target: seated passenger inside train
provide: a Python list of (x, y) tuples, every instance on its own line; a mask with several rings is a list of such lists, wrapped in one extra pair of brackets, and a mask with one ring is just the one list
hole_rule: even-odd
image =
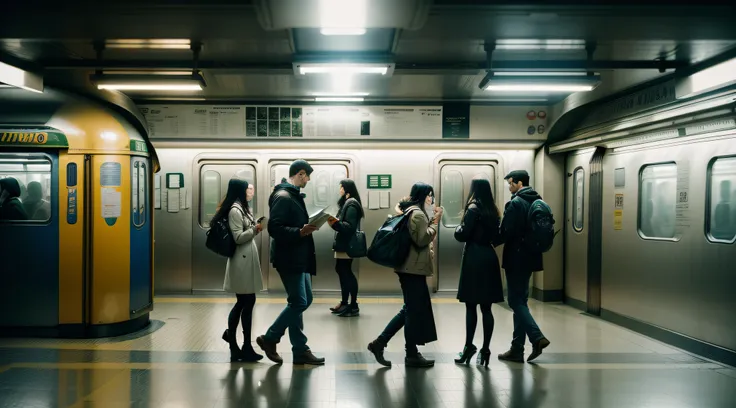
[(33, 181), (28, 184), (27, 189), (28, 194), (26, 199), (23, 200), (23, 206), (30, 220), (39, 220), (44, 221), (50, 219), (50, 203), (43, 198), (43, 188), (40, 182), (36, 181)]
[(0, 180), (0, 220), (27, 220), (28, 216), (19, 197), (21, 194), (21, 189), (19, 181), (12, 177), (8, 177)]

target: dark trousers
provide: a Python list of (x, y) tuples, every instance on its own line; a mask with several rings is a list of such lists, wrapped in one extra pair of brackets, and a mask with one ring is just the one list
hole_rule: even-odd
[(398, 273), (404, 299), (404, 304), (401, 309), (390, 321), (378, 338), (386, 345), (400, 329), (404, 328), (405, 348), (408, 356), (418, 353), (417, 345), (422, 345), (437, 339), (430, 296), (425, 276), (402, 273)]
[(265, 336), (267, 340), (278, 343), (288, 328), (289, 337), (292, 345), (292, 350), (294, 354), (300, 354), (309, 350), (307, 343), (307, 337), (303, 331), (304, 326), (302, 314), (311, 304), (313, 300), (311, 281), (311, 274), (291, 271), (287, 272), (278, 272), (287, 293), (287, 305), (268, 330)]
[(482, 349), (488, 349), (493, 331), (495, 322), (491, 309), (491, 304), (484, 304), (466, 303), (466, 346), (472, 345), (477, 325), (478, 316), (477, 311), (479, 305), (482, 313), (483, 336), (483, 342)]
[(335, 269), (338, 275), (341, 289), (342, 301), (343, 304), (347, 304), (350, 296), (352, 299), (351, 304), (357, 304), (358, 282), (352, 271), (352, 267), (353, 259), (336, 259), (336, 264)]
[(244, 348), (248, 348), (252, 349), (251, 340), (252, 314), (256, 300), (256, 294), (236, 294), (236, 303), (231, 310), (228, 317), (228, 330), (232, 339), (236, 339), (235, 338), (239, 320), (242, 324), (244, 339)]
[(513, 311), (513, 316), (514, 328), (511, 349), (517, 351), (523, 351), (527, 335), (533, 344), (545, 337), (532, 316), (528, 307), (529, 285), (532, 272), (507, 268), (505, 272), (507, 281), (508, 291), (508, 305)]

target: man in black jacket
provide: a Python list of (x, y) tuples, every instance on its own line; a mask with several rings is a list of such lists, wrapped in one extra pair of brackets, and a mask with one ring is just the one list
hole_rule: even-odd
[(524, 238), (530, 229), (529, 222), (529, 210), (533, 201), (543, 198), (529, 185), (530, 175), (524, 170), (516, 170), (511, 172), (504, 178), (508, 183), (512, 198), (506, 205), (501, 226), (501, 234), (505, 244), (503, 252), (503, 266), (506, 275), (508, 291), (508, 303), (513, 312), (514, 331), (510, 350), (498, 356), (500, 360), (523, 362), (525, 338), (527, 335), (532, 344), (533, 350), (527, 361), (531, 361), (541, 355), (543, 349), (551, 343), (545, 338), (531, 314), (528, 307), (529, 285), (532, 273), (543, 270), (542, 253), (532, 251), (524, 246)]
[(297, 160), (291, 164), (289, 171), (289, 181), (276, 186), (269, 199), (270, 218), (268, 222), (268, 231), (273, 240), (273, 264), (279, 274), (287, 294), (287, 305), (265, 334), (257, 338), (257, 343), (264, 351), (269, 359), (278, 364), (284, 362), (275, 349), (287, 329), (292, 346), (294, 364), (310, 364), (319, 365), (324, 364), (325, 359), (314, 356), (307, 345), (307, 338), (303, 332), (303, 312), (312, 304), (311, 276), (316, 274), (316, 258), (314, 241), (311, 234), (319, 228), (309, 225), (309, 217), (303, 197), (300, 193), (300, 189), (306, 186), (314, 169), (304, 160)]

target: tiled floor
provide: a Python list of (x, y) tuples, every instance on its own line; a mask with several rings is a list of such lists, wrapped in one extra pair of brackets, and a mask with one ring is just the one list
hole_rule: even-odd
[[(432, 369), (413, 369), (403, 366), (403, 339), (399, 336), (389, 345), (387, 357), (395, 362), (391, 369), (379, 367), (365, 348), (400, 306), (398, 299), (363, 299), (360, 318), (337, 318), (326, 309), (335, 299), (317, 299), (305, 315), (305, 328), (312, 351), (327, 358), (325, 367), (293, 367), (287, 335), (279, 346), (286, 362), (282, 367), (266, 362), (251, 364), (229, 364), (226, 344), (220, 338), (232, 300), (220, 298), (159, 298), (152, 316), (153, 324), (144, 332), (113, 339), (88, 340), (0, 339), (0, 407), (352, 407), (673, 407), (736, 407), (736, 370), (696, 357), (603, 321), (585, 315), (565, 305), (530, 302), (533, 314), (552, 344), (535, 364), (501, 363), (495, 355), (506, 350), (511, 337), (512, 315), (508, 309), (497, 304), (493, 307), (496, 323), (491, 347), (493, 354), (489, 370), (476, 365), (456, 366), (453, 359), (464, 343), (464, 307), (451, 299), (435, 299), (435, 314), (440, 340), (420, 349), (425, 355), (438, 361)], [(276, 296), (260, 300), (255, 309), (254, 333), (262, 334), (284, 305)], [(482, 330), (478, 328), (475, 344), (480, 346)]]

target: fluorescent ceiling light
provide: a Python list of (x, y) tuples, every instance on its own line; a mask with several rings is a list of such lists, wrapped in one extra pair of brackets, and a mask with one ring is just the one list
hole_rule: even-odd
[(363, 35), (367, 32), (365, 28), (321, 28), (321, 34), (327, 36), (356, 36)]
[(187, 39), (111, 39), (105, 41), (105, 47), (112, 49), (184, 49), (189, 50), (191, 47), (191, 40)]
[(504, 71), (494, 71), (493, 74), (495, 76), (550, 76), (586, 76), (589, 74), (586, 72), (567, 72), (545, 71), (541, 71), (537, 72), (531, 71), (526, 72)]
[(132, 75), (108, 74), (94, 75), (90, 77), (90, 81), (97, 86), (98, 89), (103, 90), (138, 91), (202, 91), (206, 84), (203, 77), (198, 74), (190, 74), (180, 75), (160, 75), (142, 74)]
[(503, 50), (580, 50), (585, 49), (585, 40), (555, 39), (500, 39), (495, 42), (496, 49)]
[(568, 76), (561, 75), (519, 76), (497, 76), (494, 74), (485, 78), (481, 83), (482, 88), (489, 91), (506, 92), (539, 92), (562, 93), (582, 92), (594, 90), (600, 81), (600, 76), (596, 75), (588, 75), (582, 76), (578, 75)]
[(11, 65), (0, 62), (0, 83), (6, 85), (19, 88), (38, 93), (43, 93), (43, 79), (42, 77)]
[(318, 97), (362, 97), (367, 96), (370, 94), (367, 92), (359, 92), (337, 93), (331, 93), (317, 92), (312, 94), (313, 96)]
[(121, 84), (111, 83), (113, 84), (98, 85), (98, 89), (103, 90), (127, 90), (150, 91), (202, 91), (202, 86), (195, 84), (191, 85), (179, 84), (167, 84), (163, 83), (157, 84)]
[(572, 84), (548, 85), (541, 84), (535, 85), (527, 85), (519, 84), (517, 85), (490, 85), (484, 89), (491, 91), (508, 92), (573, 92), (590, 91), (595, 88), (591, 85), (576, 85)]
[(316, 99), (315, 97), (315, 102), (363, 102), (365, 98), (361, 97), (317, 97)]
[(328, 73), (333, 74), (337, 73), (354, 74), (376, 74), (385, 75), (388, 71), (388, 66), (384, 64), (375, 65), (377, 64), (301, 64), (298, 66), (300, 75), (311, 74), (324, 74)]

